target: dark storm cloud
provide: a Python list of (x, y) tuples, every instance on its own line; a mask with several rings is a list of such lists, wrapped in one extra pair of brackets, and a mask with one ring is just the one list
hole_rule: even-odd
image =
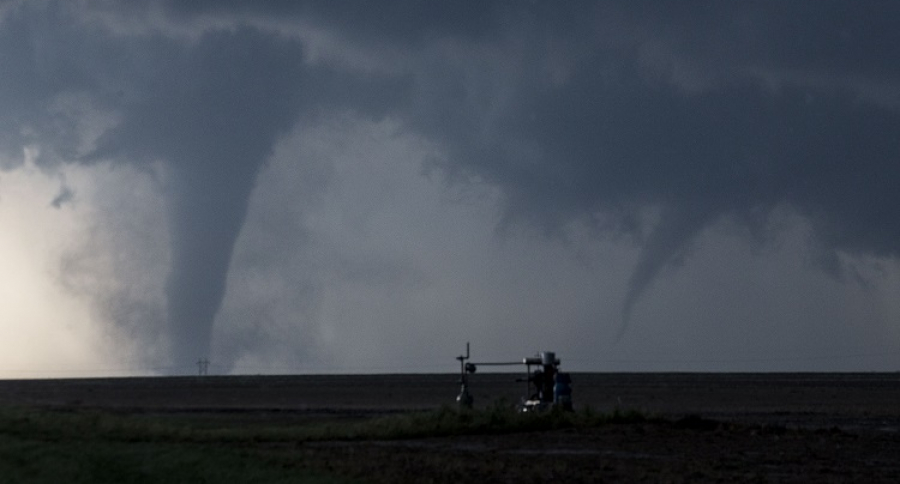
[(304, 70), (301, 45), (250, 28), (230, 31), (209, 33), (187, 47), (164, 45), (147, 69), (166, 73), (166, 78), (151, 77), (138, 86), (134, 101), (125, 101), (120, 109), (122, 120), (99, 139), (91, 158), (162, 159), (170, 166), (168, 193), (172, 247), (172, 268), (166, 288), (173, 355), (180, 361), (208, 352), (212, 325), (223, 297), (234, 244), (244, 222), (247, 206), (258, 172), (270, 155), (276, 140), (295, 123), (300, 112), (312, 117), (321, 105), (333, 110), (345, 105), (362, 114), (378, 114), (391, 95), (379, 95), (383, 82), (368, 78), (364, 89), (372, 98), (360, 99), (352, 93), (361, 92), (359, 81), (349, 75), (337, 76), (327, 68)]
[(299, 72), (299, 51), (288, 49), (251, 31), (209, 34), (187, 49), (163, 50), (151, 68), (167, 72), (167, 79), (152, 78), (135, 99), (124, 106), (122, 121), (98, 140), (97, 149), (91, 156), (166, 160), (171, 167), (169, 193), (172, 246), (172, 268), (166, 289), (174, 355), (181, 360), (207, 354), (212, 322), (220, 306), (234, 242), (241, 229), (256, 176), (278, 136), (292, 125), (302, 81)]
[(74, 199), (75, 195), (74, 191), (67, 185), (63, 183), (60, 188), (59, 192), (53, 199), (50, 203), (51, 206), (57, 209), (70, 202)]
[[(4, 149), (13, 154), (27, 143), (53, 144), (64, 159), (166, 162), (172, 171), (170, 191), (173, 265), (168, 287), (170, 318), (179, 359), (206, 349), (211, 322), (220, 304), (233, 243), (241, 227), (256, 176), (279, 136), (295, 124), (313, 123), (324, 112), (347, 110), (374, 117), (393, 116), (409, 130), (439, 143), (448, 155), (437, 163), (453, 181), (478, 179), (499, 187), (505, 195), (507, 223), (532, 222), (552, 234), (571, 220), (605, 221), (598, 229), (631, 234), (642, 248), (624, 303), (625, 318), (662, 268), (678, 259), (705, 228), (725, 218), (747, 225), (753, 233), (766, 232), (769, 213), (786, 205), (808, 219), (825, 260), (840, 252), (895, 258), (900, 248), (899, 194), (893, 185), (900, 174), (900, 92), (898, 8), (885, 3), (741, 4), (699, 2), (666, 6), (649, 3), (396, 2), (366, 5), (329, 2), (239, 3), (160, 2), (121, 6), (114, 4), (24, 7), (6, 15), (0, 34), (0, 60), (11, 69), (0, 92)], [(77, 108), (60, 117), (58, 95), (65, 92), (86, 93), (89, 107), (116, 120), (87, 150)], [(330, 57), (314, 62), (305, 57), (313, 30), (329, 34)], [(385, 66), (379, 71), (352, 68), (360, 59)], [(147, 17), (144, 33), (128, 35), (129, 26)], [(166, 26), (190, 35), (167, 35)]]
[[(447, 112), (448, 123), (437, 123), (430, 132), (444, 138), (453, 153), (448, 169), (478, 175), (502, 187), (509, 198), (510, 215), (532, 220), (551, 228), (597, 212), (621, 216), (618, 227), (633, 227), (634, 208), (662, 208), (661, 220), (646, 236), (625, 304), (625, 315), (662, 267), (674, 260), (705, 227), (725, 216), (747, 224), (755, 231), (764, 230), (768, 212), (785, 204), (807, 216), (824, 251), (894, 257), (900, 248), (900, 220), (897, 216), (898, 192), (892, 187), (900, 172), (900, 115), (900, 75), (891, 60), (899, 54), (896, 30), (883, 18), (897, 18), (897, 12), (839, 4), (818, 5), (815, 11), (797, 8), (744, 10), (724, 4), (666, 11), (590, 8), (571, 24), (548, 25), (542, 16), (520, 26), (526, 34), (521, 60), (492, 95), (472, 91), (469, 85), (447, 83), (417, 121)], [(465, 112), (466, 102), (447, 103), (442, 100), (493, 99), (507, 97), (489, 126), (475, 109)], [(546, 74), (555, 58), (568, 57), (572, 59), (561, 81)]]
[[(306, 116), (314, 117), (318, 104), (334, 110), (345, 106), (360, 113), (378, 113), (393, 96), (379, 94), (383, 80), (368, 78), (363, 91), (352, 75), (337, 76), (326, 67), (304, 71), (303, 52), (298, 42), (250, 28), (216, 29), (188, 42), (152, 32), (145, 35), (122, 36), (96, 25), (76, 24), (83, 19), (74, 11), (38, 7), (36, 12), (24, 7), (4, 21), (6, 56), (25, 74), (11, 76), (13, 84), (5, 91), (13, 101), (3, 120), (17, 128), (3, 145), (11, 150), (29, 143), (47, 144), (54, 152), (40, 161), (46, 165), (62, 160), (89, 162), (108, 160), (145, 165), (159, 160), (168, 166), (166, 189), (168, 203), (172, 261), (167, 286), (169, 338), (174, 358), (180, 365), (208, 352), (211, 327), (222, 299), (233, 246), (243, 224), (250, 195), (257, 175), (279, 136), (293, 126), (301, 109)], [(79, 116), (62, 117), (51, 106), (68, 93), (82, 94), (86, 100), (81, 110), (111, 110), (117, 122), (86, 147), (78, 129)], [(23, 47), (13, 41), (22, 37), (33, 40)]]

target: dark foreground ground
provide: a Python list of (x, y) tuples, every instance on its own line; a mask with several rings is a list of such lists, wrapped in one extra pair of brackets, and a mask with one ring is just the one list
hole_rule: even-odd
[[(226, 449), (259, 457), (270, 466), (297, 471), (300, 476), (310, 469), (329, 480), (347, 477), (363, 482), (544, 482), (563, 480), (570, 482), (900, 482), (900, 374), (573, 374), (576, 412), (637, 411), (648, 419), (626, 420), (598, 426), (500, 434), (390, 439), (292, 441), (259, 439)], [(457, 375), (367, 375), (363, 376), (269, 376), (0, 381), (0, 405), (70, 412), (104, 412), (119, 415), (151, 415), (166, 419), (206, 419), (240, 426), (306, 424), (317, 421), (350, 420), (451, 406), (458, 391)], [(496, 408), (499, 402), (515, 403), (525, 392), (524, 384), (515, 382), (516, 374), (475, 374), (470, 387), (480, 408)], [(128, 453), (129, 462), (143, 466), (153, 455)], [(128, 468), (122, 476), (136, 483)], [(132, 444), (116, 441), (116, 449)], [(215, 453), (227, 448), (213, 445)]]

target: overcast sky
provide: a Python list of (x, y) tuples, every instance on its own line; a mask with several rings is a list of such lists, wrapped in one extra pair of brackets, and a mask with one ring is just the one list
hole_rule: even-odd
[(0, 319), (0, 377), (194, 374), (198, 358), (209, 358), (214, 373), (456, 371), (455, 358), (470, 340), (475, 361), (512, 361), (542, 350), (556, 350), (564, 369), (599, 371), (896, 371), (900, 366), (900, 47), (900, 6), (885, 2), (593, 2), (176, 2), (0, 1)]

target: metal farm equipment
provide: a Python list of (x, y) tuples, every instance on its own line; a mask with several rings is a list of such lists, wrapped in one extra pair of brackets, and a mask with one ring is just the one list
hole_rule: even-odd
[(470, 356), (470, 346), (467, 342), (465, 355), (455, 357), (460, 363), (461, 389), (456, 401), (461, 408), (471, 408), (475, 400), (469, 391), (468, 376), (476, 372), (478, 366), (502, 366), (525, 365), (525, 378), (516, 379), (526, 384), (526, 392), (518, 406), (518, 410), (522, 412), (539, 412), (554, 408), (570, 411), (573, 407), (571, 383), (571, 379), (568, 373), (559, 371), (560, 360), (552, 351), (541, 351), (535, 356), (523, 358), (521, 362), (483, 362), (475, 363), (469, 362)]

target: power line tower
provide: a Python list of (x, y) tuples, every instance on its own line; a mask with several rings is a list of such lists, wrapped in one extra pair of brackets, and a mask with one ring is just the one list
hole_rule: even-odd
[(198, 376), (204, 376), (208, 375), (208, 368), (210, 363), (208, 359), (204, 357), (198, 359), (197, 363), (198, 367)]

